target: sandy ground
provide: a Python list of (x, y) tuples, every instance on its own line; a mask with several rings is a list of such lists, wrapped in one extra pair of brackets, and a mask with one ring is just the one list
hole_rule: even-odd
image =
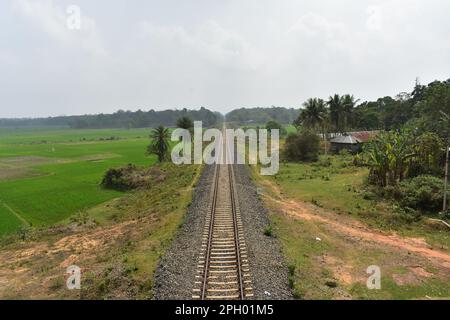
[(296, 218), (307, 220), (312, 220), (322, 222), (327, 224), (336, 231), (344, 234), (354, 236), (366, 241), (374, 242), (378, 244), (391, 246), (401, 250), (418, 254), (429, 259), (435, 260), (445, 267), (450, 268), (450, 254), (445, 252), (433, 249), (431, 245), (428, 244), (424, 238), (407, 238), (401, 237), (396, 234), (384, 234), (378, 231), (374, 231), (362, 223), (355, 220), (343, 219), (340, 215), (338, 219), (328, 214), (323, 210), (319, 210), (311, 205), (305, 203), (297, 202), (293, 200), (273, 200), (279, 204), (287, 214)]
[(401, 237), (394, 233), (390, 234), (385, 234), (370, 228), (361, 222), (351, 218), (336, 214), (308, 203), (284, 198), (278, 186), (271, 183), (270, 186), (276, 194), (276, 197), (265, 196), (268, 200), (275, 203), (279, 206), (289, 215), (295, 218), (317, 221), (325, 223), (338, 232), (360, 238), (364, 240), (394, 247), (400, 250), (404, 250), (418, 254), (426, 258), (432, 259), (438, 262), (446, 268), (450, 268), (450, 253), (437, 250), (427, 243), (424, 238), (409, 238)]
[[(97, 259), (123, 238), (128, 238), (139, 231), (151, 217), (148, 218), (120, 223), (113, 226), (83, 230), (54, 229), (54, 235), (50, 235), (51, 241), (26, 242), (15, 244), (0, 251), (0, 298), (13, 299), (17, 297), (24, 298), (60, 298), (61, 292), (70, 295), (66, 298), (71, 298), (69, 290), (64, 290), (66, 283), (59, 281), (56, 288), (56, 279), (62, 279), (61, 275), (65, 274), (67, 267), (73, 264), (79, 265), (83, 272), (87, 271), (85, 267), (94, 268), (102, 262)], [(59, 285), (63, 290), (59, 291)]]

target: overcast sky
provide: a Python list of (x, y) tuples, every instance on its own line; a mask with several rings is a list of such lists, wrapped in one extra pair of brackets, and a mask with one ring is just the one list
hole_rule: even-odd
[[(1, 0), (0, 5), (0, 117), (29, 117), (113, 112), (119, 109), (137, 110), (205, 107), (225, 113), (237, 107), (272, 106), (300, 107), (304, 100), (313, 96), (325, 98), (334, 93), (351, 93), (363, 101), (411, 90), (417, 76), (423, 85), (436, 79), (443, 80), (450, 78), (450, 0), (173, 0), (94, 0)], [(81, 8), (81, 30), (70, 30), (67, 25), (67, 7), (73, 4)]]

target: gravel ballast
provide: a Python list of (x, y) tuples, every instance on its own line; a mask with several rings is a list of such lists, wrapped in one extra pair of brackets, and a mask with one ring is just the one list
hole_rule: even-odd
[[(276, 238), (264, 235), (264, 231), (270, 224), (266, 210), (259, 198), (256, 188), (251, 180), (249, 168), (244, 165), (234, 165), (236, 187), (247, 248), (255, 299), (291, 299), (292, 296), (288, 280), (288, 269), (284, 261), (280, 243)], [(192, 203), (188, 210), (184, 223), (177, 234), (170, 248), (166, 251), (165, 255), (161, 260), (155, 273), (153, 285), (154, 299), (160, 300), (175, 299), (191, 299), (195, 276), (197, 268), (197, 263), (201, 245), (203, 229), (212, 195), (211, 191), (214, 175), (214, 166), (206, 165), (204, 169), (195, 190)]]
[(250, 168), (246, 165), (234, 165), (234, 171), (242, 222), (244, 227), (245, 238), (248, 251), (250, 270), (252, 277), (255, 299), (274, 299), (279, 300), (292, 299), (292, 293), (288, 283), (289, 273), (282, 251), (281, 245), (278, 239), (264, 234), (265, 229), (270, 226), (267, 210), (260, 199), (256, 187), (250, 177)]
[(188, 208), (184, 223), (178, 232), (170, 247), (166, 252), (159, 264), (155, 273), (153, 285), (154, 299), (159, 300), (183, 300), (192, 298), (192, 290), (194, 283), (199, 252), (201, 245), (203, 229), (209, 206), (211, 194), (211, 188), (214, 176), (214, 166), (210, 166), (206, 165), (196, 186), (191, 204)]

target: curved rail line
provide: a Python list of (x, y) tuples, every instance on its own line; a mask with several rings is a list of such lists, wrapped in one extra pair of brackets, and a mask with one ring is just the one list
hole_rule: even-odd
[(197, 273), (192, 295), (192, 299), (201, 299), (240, 300), (253, 297), (247, 251), (236, 191), (234, 187), (235, 183), (233, 166), (229, 164), (215, 164), (215, 170), (211, 201), (205, 223), (197, 268)]

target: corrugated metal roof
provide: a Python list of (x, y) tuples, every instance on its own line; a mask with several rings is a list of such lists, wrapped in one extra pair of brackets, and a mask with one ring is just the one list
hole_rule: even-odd
[(334, 138), (330, 141), (331, 143), (346, 144), (355, 144), (363, 142), (359, 139), (351, 135), (346, 135), (344, 136), (339, 136)]
[(359, 132), (351, 132), (350, 134), (354, 137), (358, 139), (362, 142), (367, 142), (371, 140), (376, 137), (379, 133), (379, 131), (361, 131)]

